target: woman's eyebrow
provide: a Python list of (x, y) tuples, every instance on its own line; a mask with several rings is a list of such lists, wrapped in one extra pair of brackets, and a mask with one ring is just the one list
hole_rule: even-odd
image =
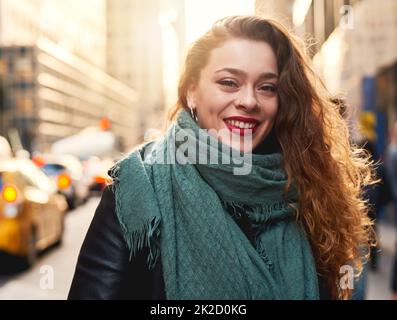
[[(237, 76), (246, 76), (246, 73), (242, 70), (234, 68), (223, 68), (218, 70), (214, 73), (217, 73), (225, 71)], [(261, 74), (260, 73), (259, 79), (262, 80), (269, 80), (273, 79), (276, 80), (278, 79), (278, 75), (276, 73), (270, 72), (265, 72)]]

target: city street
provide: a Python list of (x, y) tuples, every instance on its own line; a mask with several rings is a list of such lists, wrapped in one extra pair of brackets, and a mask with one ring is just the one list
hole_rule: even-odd
[[(66, 299), (71, 283), (78, 254), (85, 235), (100, 198), (91, 198), (87, 203), (66, 215), (64, 240), (61, 247), (52, 249), (39, 258), (36, 264), (31, 270), (12, 276), (0, 276), (0, 299), (36, 299), (40, 300), (49, 299)], [(53, 289), (50, 285), (46, 286), (46, 279), (53, 274)]]
[[(40, 257), (33, 269), (11, 276), (0, 276), (0, 299), (66, 299), (73, 275), (78, 253), (87, 230), (99, 200), (99, 198), (92, 198), (84, 205), (73, 211), (68, 213), (66, 217), (66, 228), (64, 236), (64, 241), (61, 247), (52, 249)], [(379, 232), (381, 240), (382, 252), (380, 258), (379, 268), (376, 272), (370, 271), (368, 279), (367, 295), (367, 299), (390, 299), (391, 294), (390, 289), (390, 281), (395, 239), (395, 232), (392, 226), (383, 223), (379, 227)], [(46, 277), (50, 276), (53, 270), (53, 286), (46, 286)]]

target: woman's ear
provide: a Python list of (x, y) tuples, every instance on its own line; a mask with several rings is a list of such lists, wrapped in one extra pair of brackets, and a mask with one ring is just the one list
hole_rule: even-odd
[(188, 89), (186, 94), (186, 98), (187, 104), (189, 108), (195, 108), (195, 90), (196, 86), (194, 85), (190, 85)]

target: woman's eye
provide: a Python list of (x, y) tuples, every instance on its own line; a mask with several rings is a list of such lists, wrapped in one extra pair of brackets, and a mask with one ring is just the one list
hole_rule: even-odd
[(277, 91), (277, 90), (276, 86), (272, 85), (263, 85), (265, 86), (261, 86), (260, 89), (260, 90), (268, 92), (272, 92), (273, 93)]
[(237, 87), (237, 85), (234, 81), (230, 80), (222, 80), (218, 82), (220, 84), (224, 86), (231, 87)]

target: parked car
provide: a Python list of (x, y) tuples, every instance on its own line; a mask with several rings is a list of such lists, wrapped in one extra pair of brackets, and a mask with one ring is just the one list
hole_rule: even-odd
[(45, 154), (40, 156), (41, 161), (37, 161), (37, 156), (35, 162), (53, 181), (56, 185), (59, 193), (63, 194), (66, 198), (69, 209), (73, 209), (77, 206), (85, 202), (89, 196), (89, 189), (91, 181), (84, 172), (83, 166), (77, 158), (71, 155), (63, 155)]
[(62, 241), (64, 226), (64, 213), (68, 207), (65, 198), (61, 195), (56, 193), (56, 189), (50, 179), (29, 159), (22, 159), (12, 158), (0, 160), (0, 251), (4, 252), (8, 254), (21, 257), (29, 267), (35, 262), (38, 252)]

